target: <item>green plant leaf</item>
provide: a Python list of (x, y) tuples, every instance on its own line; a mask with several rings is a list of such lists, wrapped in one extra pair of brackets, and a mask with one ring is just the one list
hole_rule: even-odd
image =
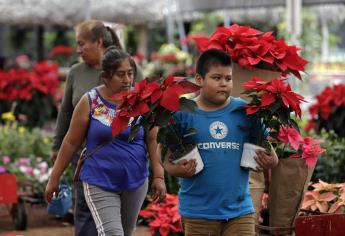
[(130, 142), (132, 142), (136, 136), (141, 126), (140, 124), (135, 124), (135, 125), (131, 127), (130, 134), (128, 140)]
[(248, 94), (256, 92), (256, 89), (250, 89), (246, 90), (240, 93), (243, 94)]
[(180, 110), (186, 112), (194, 112), (196, 107), (197, 107), (196, 102), (190, 99), (189, 99), (182, 97), (178, 100), (180, 101)]
[(185, 138), (189, 136), (193, 135), (197, 133), (197, 129), (193, 128), (189, 128), (183, 136)]
[(267, 107), (269, 108), (266, 108), (272, 112), (270, 113), (274, 113), (281, 107), (282, 103), (281, 100), (276, 100), (274, 103)]
[(290, 123), (293, 127), (294, 128), (300, 133), (300, 130), (298, 124), (294, 119), (290, 119)]
[(165, 110), (162, 112), (158, 115), (157, 114), (156, 121), (159, 126), (164, 126), (168, 125), (168, 123), (171, 116), (172, 118), (172, 113), (170, 111), (166, 110)]

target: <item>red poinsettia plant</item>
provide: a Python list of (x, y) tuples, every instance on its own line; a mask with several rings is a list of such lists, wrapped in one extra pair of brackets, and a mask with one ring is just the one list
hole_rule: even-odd
[(177, 195), (167, 194), (164, 200), (158, 203), (154, 202), (149, 203), (149, 204), (145, 209), (140, 211), (139, 216), (143, 218), (149, 222), (150, 230), (150, 234), (153, 236), (157, 235), (166, 236), (182, 233), (182, 229), (180, 219), (181, 221), (181, 217), (178, 211), (178, 199)]
[(70, 56), (74, 53), (74, 49), (68, 46), (64, 45), (58, 45), (56, 46), (50, 51), (48, 55), (50, 56), (48, 57), (65, 56)]
[(299, 132), (299, 128), (297, 122), (290, 116), (293, 112), (297, 118), (301, 118), (301, 110), (300, 105), (304, 100), (303, 96), (292, 91), (291, 87), (283, 77), (274, 79), (268, 82), (264, 82), (260, 77), (253, 77), (252, 79), (244, 83), (243, 82), (244, 92), (251, 99), (248, 104), (244, 106), (246, 113), (249, 117), (254, 117), (260, 119), (268, 132), (269, 140), (266, 137), (267, 133), (262, 133), (257, 139), (257, 144), (269, 150), (270, 150), (270, 141), (275, 146), (278, 157), (283, 158), (288, 157), (305, 159), (307, 166), (314, 166), (316, 162), (318, 154), (322, 153), (324, 150), (320, 147), (319, 142), (309, 137), (302, 138)]
[(184, 145), (183, 140), (173, 125), (173, 117), (174, 113), (181, 110), (182, 111), (193, 112), (196, 106), (194, 101), (181, 96), (181, 95), (195, 92), (199, 90), (200, 87), (182, 77), (176, 77), (170, 76), (163, 80), (161, 83), (157, 81), (150, 82), (146, 79), (136, 83), (134, 89), (129, 91), (123, 92), (114, 97), (115, 100), (120, 100), (121, 104), (117, 108), (117, 115), (112, 124), (112, 133), (113, 137), (117, 136), (120, 132), (128, 126), (130, 119), (135, 119), (130, 123), (131, 131), (129, 141), (133, 140), (137, 133), (140, 127), (142, 127), (146, 130), (149, 130), (156, 126), (160, 127), (157, 137), (157, 141), (163, 145), (163, 154), (166, 154), (168, 146), (174, 146), (178, 149), (184, 149)]
[(0, 71), (0, 100), (12, 101), (19, 100), (31, 100), (35, 91), (46, 95), (54, 96), (59, 87), (60, 83), (58, 76), (58, 65), (47, 61), (42, 61), (42, 62), (35, 64), (31, 70), (24, 69), (20, 68), (13, 68), (6, 71)]
[(300, 71), (304, 71), (307, 61), (298, 55), (299, 48), (293, 45), (286, 44), (282, 38), (276, 40), (272, 34), (272, 32), (265, 32), (246, 26), (241, 26), (234, 24), (227, 28), (223, 27), (219, 27), (210, 37), (203, 37), (199, 35), (195, 37), (192, 36), (186, 39), (195, 41), (199, 50), (204, 51), (211, 48), (225, 51), (230, 55), (233, 61), (246, 68), (255, 67), (282, 72), (284, 75), (290, 73), (301, 79)]
[(316, 96), (316, 101), (309, 109), (310, 115), (311, 117), (306, 128), (309, 132), (309, 130), (314, 129), (317, 133), (323, 129), (327, 131), (333, 131), (340, 137), (345, 137), (345, 96), (344, 98), (345, 90), (345, 85), (340, 84), (332, 87), (329, 86), (324, 89), (320, 94)]

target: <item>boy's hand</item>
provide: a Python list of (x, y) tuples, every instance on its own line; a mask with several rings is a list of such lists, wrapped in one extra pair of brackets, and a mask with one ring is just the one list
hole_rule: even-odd
[(191, 177), (195, 174), (197, 164), (195, 159), (189, 160), (190, 161), (184, 160), (179, 161), (177, 164), (174, 164), (169, 161), (169, 160), (165, 159), (164, 164), (163, 162), (164, 167), (169, 174), (176, 177), (190, 178)]
[(269, 153), (265, 151), (259, 150), (255, 153), (258, 155), (254, 157), (254, 158), (260, 167), (260, 168), (257, 169), (257, 171), (267, 170), (272, 168), (278, 164), (278, 158), (275, 152), (274, 151)]

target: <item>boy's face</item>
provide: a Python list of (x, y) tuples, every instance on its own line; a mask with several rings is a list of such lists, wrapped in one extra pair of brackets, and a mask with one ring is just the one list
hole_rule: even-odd
[(200, 96), (208, 102), (212, 104), (218, 105), (222, 105), (226, 102), (230, 95), (233, 87), (232, 76), (232, 66), (211, 66), (209, 70), (203, 79), (200, 75), (196, 75), (196, 83), (201, 87)]

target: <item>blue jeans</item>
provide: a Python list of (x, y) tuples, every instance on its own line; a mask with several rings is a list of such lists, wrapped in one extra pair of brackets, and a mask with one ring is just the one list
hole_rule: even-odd
[(75, 207), (74, 216), (75, 232), (75, 236), (96, 236), (98, 235), (95, 223), (94, 222), (92, 215), (86, 202), (84, 195), (83, 185), (82, 181), (78, 181), (75, 185)]

